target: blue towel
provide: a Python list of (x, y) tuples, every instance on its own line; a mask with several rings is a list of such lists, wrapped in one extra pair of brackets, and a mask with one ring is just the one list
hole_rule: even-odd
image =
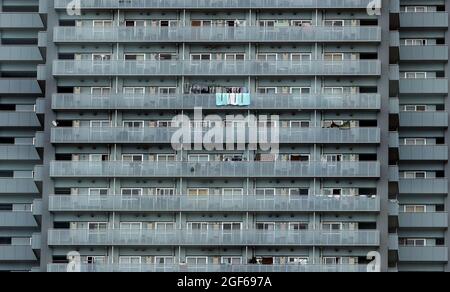
[(242, 105), (247, 106), (249, 106), (251, 103), (251, 98), (250, 93), (246, 93), (242, 94), (243, 96), (243, 100)]
[(217, 106), (221, 106), (224, 105), (223, 102), (223, 94), (221, 93), (216, 93), (216, 104)]
[(242, 93), (238, 93), (237, 95), (236, 93), (236, 104), (240, 106), (244, 105), (243, 95)]

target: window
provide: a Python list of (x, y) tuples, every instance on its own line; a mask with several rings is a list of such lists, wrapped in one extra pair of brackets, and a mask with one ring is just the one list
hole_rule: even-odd
[(258, 61), (276, 61), (278, 59), (278, 55), (275, 53), (258, 53), (257, 56), (256, 55)]
[(142, 61), (146, 60), (146, 55), (144, 54), (132, 54), (126, 53), (128, 54), (124, 54), (124, 60), (131, 61)]
[(275, 230), (275, 223), (273, 222), (257, 222), (256, 225), (256, 229), (259, 230), (269, 231)]
[(210, 161), (210, 156), (207, 154), (190, 154), (188, 157), (188, 161), (191, 162), (206, 162)]
[(423, 112), (428, 110), (428, 107), (425, 105), (405, 105), (401, 106), (402, 111), (409, 112)]
[(326, 61), (343, 61), (344, 59), (344, 54), (342, 53), (324, 53), (323, 59)]
[(425, 72), (402, 72), (401, 76), (405, 79), (426, 79), (427, 77), (427, 73)]
[(324, 20), (324, 26), (339, 27), (343, 27), (345, 23), (344, 20)]
[(87, 264), (102, 264), (106, 263), (106, 257), (104, 256), (86, 256), (84, 260), (84, 263)]
[(105, 230), (108, 228), (108, 223), (106, 222), (89, 222), (88, 225), (88, 230), (92, 231), (96, 231)]
[(242, 229), (242, 223), (238, 222), (226, 222), (222, 223), (222, 230), (227, 231), (238, 231)]
[(126, 20), (125, 22), (125, 26), (128, 27), (142, 27), (146, 26), (146, 21), (144, 20)]
[(403, 42), (404, 45), (407, 46), (426, 46), (428, 42), (427, 41), (426, 39), (404, 39)]
[(427, 178), (427, 174), (426, 172), (418, 171), (414, 172), (414, 171), (403, 172), (403, 177), (406, 179), (423, 179)]
[[(107, 161), (109, 160), (109, 155), (107, 154), (90, 154), (86, 157), (81, 156), (81, 160), (83, 160), (83, 158), (87, 158), (88, 161), (92, 161), (96, 162)], [(75, 157), (75, 162), (76, 160), (76, 155)]]
[(94, 121), (90, 121), (90, 127), (94, 128), (109, 127), (110, 127), (110, 121), (106, 120), (92, 120)]
[(292, 20), (291, 22), (291, 26), (298, 27), (306, 27), (304, 26), (308, 27), (312, 25), (312, 20)]
[(226, 55), (225, 53), (225, 60), (228, 61), (240, 61), (245, 60), (245, 54), (241, 53), (237, 53), (231, 54), (227, 53)]
[(106, 188), (90, 188), (88, 192), (89, 196), (104, 196), (108, 195), (108, 189)]
[(225, 196), (242, 196), (243, 194), (243, 189), (239, 188), (225, 188), (222, 190), (222, 194)]
[(123, 265), (140, 264), (141, 264), (141, 260), (142, 260), (141, 256), (120, 256), (119, 259), (119, 264)]
[(310, 94), (311, 90), (311, 88), (309, 87), (291, 87), (289, 91), (290, 91), (290, 94), (299, 95), (303, 95)]
[(163, 162), (172, 161), (176, 161), (176, 155), (172, 154), (157, 154), (156, 157), (156, 161)]
[(191, 54), (191, 60), (198, 61), (200, 61), (211, 60), (211, 54)]
[(188, 196), (208, 196), (209, 194), (209, 189), (207, 188), (191, 188), (189, 189), (188, 190)]
[(142, 228), (142, 222), (121, 222), (120, 225), (120, 229), (127, 230), (141, 230)]
[(91, 94), (97, 96), (106, 96), (110, 94), (111, 92), (111, 88), (109, 87), (92, 87), (91, 90)]
[(107, 61), (111, 60), (111, 54), (106, 53), (104, 54), (92, 54), (92, 60), (95, 61)]
[(404, 205), (403, 208), (404, 212), (407, 213), (425, 213), (426, 211), (426, 206), (424, 205)]
[(123, 90), (124, 95), (144, 95), (145, 93), (145, 87), (124, 87)]
[(176, 93), (176, 87), (161, 87), (157, 90), (159, 90), (159, 94), (162, 95), (175, 95)]
[(276, 94), (277, 92), (277, 88), (275, 87), (258, 87), (257, 92), (258, 90), (258, 94)]
[(112, 20), (94, 20), (93, 23), (93, 27), (96, 28), (107, 28), (112, 27), (113, 23)]
[(197, 266), (206, 265), (208, 264), (208, 257), (195, 257), (190, 256), (186, 257), (186, 263), (189, 265), (193, 265)]
[(290, 264), (305, 265), (309, 263), (309, 258), (307, 257), (288, 257), (288, 264)]
[(234, 265), (241, 265), (242, 263), (242, 257), (231, 257), (225, 256), (227, 257), (221, 257), (221, 264)]
[(290, 55), (291, 61), (311, 61), (311, 53), (294, 53)]
[(143, 192), (143, 189), (141, 188), (122, 188), (121, 191), (121, 195), (124, 196), (129, 197), (142, 196)]
[(427, 6), (404, 6), (404, 12), (411, 13), (421, 13), (429, 11)]
[(403, 145), (426, 145), (427, 143), (427, 139), (423, 138), (406, 138), (404, 139), (403, 140)]
[(427, 240), (422, 238), (421, 239), (413, 238), (399, 238), (399, 245), (404, 246), (426, 246), (427, 244)]
[(174, 196), (175, 194), (175, 189), (173, 188), (156, 188), (152, 194), (159, 196)]
[(344, 88), (342, 87), (325, 87), (323, 88), (323, 92), (324, 94), (335, 95), (342, 95), (344, 92)]
[(129, 162), (143, 162), (144, 158), (143, 159), (143, 154), (123, 154), (122, 157), (122, 161)]
[(144, 121), (123, 121), (123, 127), (128, 128), (143, 128), (144, 126)]

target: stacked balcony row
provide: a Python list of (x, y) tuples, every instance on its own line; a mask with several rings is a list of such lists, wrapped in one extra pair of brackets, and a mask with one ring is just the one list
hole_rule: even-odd
[[(273, 133), (270, 128), (265, 129), (257, 128), (242, 128), (244, 129), (222, 127), (214, 130), (202, 129), (188, 129), (183, 138), (183, 143), (190, 143), (195, 141), (195, 137), (199, 135), (202, 137), (210, 131), (214, 131), (215, 135), (221, 133), (228, 139), (234, 137), (234, 141), (244, 143), (256, 142), (257, 137), (267, 137), (269, 141), (278, 141), (282, 144), (293, 144), (297, 143), (308, 144), (351, 144), (355, 143), (366, 144), (380, 144), (380, 128), (353, 128), (349, 129), (307, 128), (286, 128), (276, 129), (278, 133)], [(86, 127), (82, 128), (72, 127), (66, 128), (53, 128), (51, 135), (51, 143), (57, 143), (80, 144), (78, 143), (139, 144), (158, 143), (160, 144), (173, 142), (173, 137), (183, 128), (139, 128), (133, 129), (121, 127), (102, 127), (98, 128)], [(244, 133), (239, 133), (242, 129)]]
[(334, 178), (342, 177), (361, 178), (380, 178), (380, 163), (375, 161), (361, 162), (339, 162), (335, 163), (319, 162), (204, 162), (130, 162), (119, 161), (97, 162), (53, 161), (50, 165), (50, 176), (54, 178), (103, 177), (168, 177), (172, 178), (177, 177), (201, 177), (205, 178), (218, 177), (231, 177), (276, 178), (292, 178), (296, 177), (301, 178), (325, 177)]
[[(178, 265), (124, 264), (98, 264), (92, 265), (86, 264), (82, 264), (80, 268), (80, 272), (184, 272), (205, 272), (228, 273), (243, 273), (248, 272), (252, 273), (277, 272), (367, 272), (367, 265), (350, 264), (328, 265), (324, 264), (286, 265), (257, 265), (253, 264), (243, 265), (185, 265), (182, 264)], [(48, 272), (68, 272), (68, 264), (50, 264), (46, 267)]]
[(159, 231), (161, 230), (134, 230), (110, 229), (97, 231), (76, 229), (66, 230), (55, 229), (48, 232), (48, 241), (50, 246), (70, 246), (74, 245), (79, 246), (142, 246), (151, 245), (162, 246), (166, 245), (171, 246), (201, 246), (216, 245), (239, 246), (277, 246), (281, 245), (290, 246), (310, 246), (314, 245), (329, 246), (378, 246), (380, 239), (379, 231), (372, 230), (362, 231), (334, 231), (314, 230), (292, 231), (280, 231), (242, 230), (238, 231), (216, 230), (200, 231), (179, 229)]
[[(156, 110), (191, 109), (198, 107), (205, 109), (235, 110), (244, 107), (240, 106), (217, 106), (215, 95), (207, 94), (195, 95), (191, 94), (167, 95), (142, 95), (110, 94), (103, 96), (99, 96), (88, 94), (54, 94), (52, 97), (52, 109), (60, 111), (67, 110), (120, 110), (140, 109), (148, 110), (152, 109)], [(251, 94), (251, 104), (244, 109), (275, 109), (279, 110), (296, 108), (300, 109), (317, 110), (380, 110), (381, 106), (381, 96), (377, 94), (325, 95), (327, 94), (293, 95), (285, 95), (281, 94), (267, 95), (255, 95)]]
[[(156, 0), (134, 0), (128, 1), (106, 0), (82, 0), (80, 8), (85, 9), (174, 9), (262, 9), (300, 9), (304, 8), (313, 9), (320, 8), (343, 9), (366, 9), (372, 0), (305, 0), (301, 1), (291, 0), (176, 0), (172, 1)], [(68, 7), (72, 0), (54, 0), (55, 9), (64, 10)]]
[(69, 196), (53, 195), (49, 197), (49, 210), (52, 212), (69, 212), (78, 211), (113, 212), (117, 211), (124, 212), (196, 212), (200, 211), (217, 212), (312, 212), (380, 212), (380, 201), (379, 197), (358, 196), (337, 198), (325, 196), (308, 196), (302, 197), (276, 196), (270, 198), (253, 195), (237, 196), (225, 196), (212, 195), (203, 197), (193, 196), (141, 196), (129, 197), (118, 195), (94, 196), (85, 196), (77, 195)]
[(381, 62), (376, 60), (342, 61), (326, 61), (322, 60), (300, 61), (273, 61), (275, 62), (254, 60), (242, 61), (198, 61), (182, 60), (160, 61), (129, 61), (123, 60), (101, 61), (84, 61), (80, 60), (68, 61), (59, 60), (53, 62), (53, 75), (57, 77), (72, 76), (155, 76), (210, 76), (298, 76), (304, 75), (309, 76), (313, 75), (336, 76), (347, 75), (352, 76), (356, 75), (363, 76), (377, 76), (381, 75)]
[(103, 28), (87, 27), (58, 27), (54, 28), (54, 43), (61, 43), (145, 43), (179, 43), (183, 42), (194, 43), (224, 42), (231, 43), (251, 43), (291, 42), (295, 43), (310, 42), (381, 42), (381, 27), (373, 26), (335, 27), (319, 26), (283, 28), (270, 28), (253, 26), (235, 27), (231, 28), (211, 27), (195, 27), (179, 26), (177, 27), (163, 28), (139, 27), (107, 27)]

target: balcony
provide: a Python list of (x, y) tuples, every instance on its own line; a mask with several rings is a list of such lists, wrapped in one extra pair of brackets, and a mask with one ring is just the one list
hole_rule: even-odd
[[(85, 10), (90, 9), (139, 9), (162, 9), (166, 10), (175, 9), (252, 9), (294, 9), (307, 8), (311, 9), (322, 8), (345, 9), (359, 9), (366, 8), (372, 0), (304, 0), (300, 1), (290, 0), (174, 0), (170, 1), (160, 0), (138, 0), (128, 1), (106, 0), (83, 0), (80, 7)], [(55, 9), (64, 11), (72, 0), (54, 0)]]
[(14, 30), (23, 29), (29, 29), (33, 30), (44, 29), (43, 22), (38, 13), (16, 13), (2, 12), (2, 16), (0, 19), (0, 30), (7, 29), (16, 29)]
[(389, 166), (389, 182), (398, 182), (399, 180), (399, 167), (397, 166)]
[[(217, 127), (209, 129), (196, 129), (194, 128), (186, 130), (186, 136), (192, 135), (189, 137), (183, 137), (186, 145), (194, 141), (194, 137), (199, 134), (203, 137), (208, 133), (223, 133), (223, 137), (228, 139), (234, 130), (234, 140), (248, 143), (256, 139), (255, 134), (262, 135), (267, 135), (269, 141), (274, 140), (277, 135), (280, 143), (283, 144), (306, 143), (329, 144), (376, 144), (380, 143), (380, 130), (377, 128), (357, 128), (347, 129), (325, 128), (283, 128), (277, 129), (278, 134), (269, 129), (247, 127), (243, 128), (230, 128), (224, 127), (221, 129)], [(109, 144), (113, 143), (134, 144), (163, 144), (172, 143), (172, 139), (176, 133), (182, 130), (182, 128), (144, 128), (134, 129), (119, 127), (104, 128), (106, 127), (96, 128), (86, 127), (82, 128), (72, 127), (66, 128), (53, 128), (51, 135), (51, 143), (69, 143), (73, 144), (88, 143), (105, 143)]]
[(35, 112), (10, 112), (6, 111), (4, 112), (0, 112), (0, 127), (21, 128), (25, 127), (34, 128), (38, 128), (41, 126), (39, 121)]
[(448, 194), (448, 179), (440, 178), (442, 179), (436, 178), (438, 179), (422, 179), (424, 180), (401, 179), (399, 185), (399, 190), (400, 194)]
[[(253, 265), (249, 264), (245, 265), (206, 265), (202, 266), (196, 265), (183, 265), (185, 264), (173, 265), (135, 264), (98, 264), (92, 265), (86, 264), (82, 264), (80, 268), (80, 272), (183, 272), (205, 272), (228, 273), (243, 273), (247, 272), (251, 273), (294, 272), (367, 272), (367, 265), (323, 265), (319, 264), (315, 265), (311, 264), (301, 265)], [(47, 267), (47, 272), (67, 272), (68, 264), (49, 264)]]
[(122, 94), (113, 94), (105, 96), (95, 96), (88, 94), (79, 95), (69, 94), (56, 94), (52, 96), (52, 109), (55, 110), (124, 110), (128, 109), (139, 110), (174, 110), (193, 109), (198, 106), (204, 109), (222, 110), (253, 109), (272, 109), (283, 110), (295, 108), (300, 108), (304, 110), (380, 110), (381, 106), (381, 97), (377, 94), (365, 94), (343, 95), (345, 96), (315, 94), (298, 96), (278, 94), (276, 95), (251, 95), (251, 106), (216, 106), (216, 96), (211, 94), (193, 95), (159, 95), (155, 96), (147, 95), (138, 95), (130, 96)]
[(50, 176), (54, 178), (103, 177), (107, 178), (114, 177), (134, 178), (139, 177), (158, 177), (163, 178), (186, 177), (218, 177), (243, 178), (247, 177), (260, 178), (303, 178), (307, 177), (354, 178), (380, 178), (380, 166), (379, 162), (341, 162), (337, 163), (315, 162), (258, 162), (254, 161), (248, 162), (142, 162), (138, 163), (118, 161), (96, 162), (52, 161), (50, 165)]
[(246, 26), (233, 28), (225, 27), (198, 27), (182, 26), (166, 28), (136, 27), (117, 27), (107, 28), (79, 27), (54, 27), (54, 42), (59, 43), (162, 43), (208, 43), (215, 42), (238, 43), (260, 42), (269, 43), (283, 43), (290, 42), (294, 43), (311, 42), (381, 42), (381, 27), (371, 26), (347, 27), (323, 27), (319, 26), (301, 27), (270, 28), (255, 26)]
[(350, 197), (332, 198), (325, 196), (308, 196), (304, 197), (276, 196), (270, 198), (253, 195), (237, 196), (225, 196), (211, 195), (203, 197), (193, 196), (149, 196), (127, 197), (119, 195), (97, 196), (83, 196), (79, 195), (67, 196), (53, 195), (49, 197), (49, 211), (54, 212), (92, 211), (105, 212), (123, 211), (138, 212), (175, 212), (179, 211), (188, 212), (196, 212), (205, 211), (218, 212), (222, 211), (227, 212), (305, 212), (380, 212), (380, 201), (379, 197), (374, 198), (365, 196), (355, 197)]
[(406, 13), (402, 12), (404, 13), (400, 13), (400, 26), (404, 28), (418, 28), (422, 29), (427, 28), (443, 28), (447, 29), (448, 25), (448, 12), (435, 12), (413, 13)]
[(34, 145), (0, 145), (0, 161), (40, 161), (40, 157)]
[(402, 61), (448, 61), (448, 52), (449, 48), (445, 45), (437, 45), (433, 46), (400, 46), (400, 57)]
[(34, 218), (31, 212), (6, 212), (1, 211), (0, 214), (0, 228), (33, 228), (37, 227), (37, 223)]
[(399, 260), (402, 262), (448, 262), (448, 247), (444, 246), (399, 246)]
[(401, 145), (400, 148), (400, 160), (413, 161), (419, 161), (423, 160), (430, 161), (444, 161), (448, 160), (448, 150), (449, 150), (447, 145), (417, 145), (413, 146), (407, 145)]
[(0, 178), (0, 194), (37, 194), (40, 192), (39, 191), (32, 178)]
[(448, 112), (444, 111), (437, 111), (431, 112), (400, 112), (400, 127), (423, 127), (448, 128)]
[(71, 77), (102, 76), (106, 77), (115, 76), (191, 76), (279, 76), (297, 76), (301, 75), (308, 76), (318, 75), (335, 76), (356, 76), (360, 75), (369, 76), (380, 76), (381, 72), (381, 62), (377, 60), (341, 61), (325, 61), (321, 60), (301, 61), (275, 61), (271, 62), (254, 60), (242, 61), (202, 61), (180, 60), (156, 61), (128, 61), (123, 60), (101, 61), (94, 61), (72, 60), (68, 61), (58, 60), (53, 62), (53, 75), (59, 77)]
[(32, 250), (31, 246), (9, 245), (5, 245), (7, 246), (0, 245), (0, 261), (2, 262), (15, 261), (13, 262), (22, 261), (27, 261), (25, 262), (32, 261), (36, 261), (37, 259), (35, 255)]
[(42, 94), (42, 91), (38, 83), (35, 79), (24, 79), (20, 78), (16, 79), (12, 78), (0, 78), (0, 94), (14, 95), (27, 94)]
[(48, 246), (165, 246), (208, 246), (212, 245), (239, 246), (278, 246), (282, 245), (293, 246), (310, 246), (314, 245), (325, 246), (378, 246), (380, 239), (379, 232), (374, 230), (368, 231), (338, 231), (334, 232), (319, 230), (289, 231), (261, 231), (252, 229), (248, 230), (228, 231), (217, 230), (198, 231), (178, 229), (174, 230), (134, 230), (112, 229), (100, 231), (84, 230), (58, 230), (48, 230)]
[(401, 228), (436, 228), (447, 229), (448, 225), (448, 213), (444, 212), (430, 212), (426, 213), (400, 213), (399, 218), (399, 224)]
[(389, 132), (389, 147), (392, 148), (399, 148), (399, 133), (397, 132)]
[(448, 78), (438, 78), (434, 79), (431, 78), (427, 79), (400, 79), (400, 94), (411, 94), (415, 95), (420, 94), (435, 94), (446, 95), (448, 91)]

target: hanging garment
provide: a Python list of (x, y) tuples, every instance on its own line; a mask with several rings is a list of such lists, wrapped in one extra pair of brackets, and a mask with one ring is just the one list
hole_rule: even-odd
[(220, 93), (216, 93), (216, 106), (221, 106), (225, 105), (223, 103), (223, 99), (222, 95), (224, 95)]
[(242, 104), (244, 106), (249, 106), (251, 103), (251, 98), (250, 93), (243, 93), (242, 96), (243, 99)]
[(236, 96), (236, 101), (237, 105), (242, 106), (244, 105), (243, 94), (241, 93), (237, 93)]
[(227, 105), (231, 104), (230, 99), (230, 94), (228, 93), (223, 93), (222, 95), (223, 101), (223, 105)]
[(236, 94), (237, 93), (231, 93), (230, 96), (230, 100), (229, 104), (233, 105), (237, 105)]

